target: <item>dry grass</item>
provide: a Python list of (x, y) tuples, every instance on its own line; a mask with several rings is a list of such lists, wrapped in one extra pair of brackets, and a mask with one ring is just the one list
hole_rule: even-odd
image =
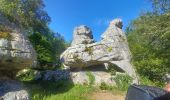
[(121, 93), (121, 94), (110, 92), (112, 91), (97, 91), (99, 92), (95, 92), (91, 94), (90, 95), (91, 100), (125, 100), (125, 94)]

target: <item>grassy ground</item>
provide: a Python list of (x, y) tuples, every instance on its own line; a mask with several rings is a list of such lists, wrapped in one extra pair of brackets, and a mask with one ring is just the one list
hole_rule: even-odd
[[(98, 100), (100, 97), (100, 100), (113, 100), (108, 98), (110, 98), (119, 97), (117, 98), (122, 98), (124, 97), (124, 93), (123, 92), (116, 89), (108, 90), (101, 90), (100, 88), (94, 87), (87, 85), (73, 85), (73, 83), (69, 81), (55, 82), (51, 82), (40, 81), (36, 82), (26, 82), (24, 83), (31, 95), (31, 100)], [(122, 99), (117, 99), (120, 100), (124, 100)], [(117, 100), (116, 98), (115, 100)]]
[(56, 82), (44, 82), (40, 81), (42, 82), (25, 83), (25, 85), (30, 93), (31, 95), (31, 100), (89, 100), (88, 96), (87, 95), (93, 92), (93, 88), (89, 86), (78, 85), (74, 85), (70, 82), (68, 81), (60, 82), (54, 83)]

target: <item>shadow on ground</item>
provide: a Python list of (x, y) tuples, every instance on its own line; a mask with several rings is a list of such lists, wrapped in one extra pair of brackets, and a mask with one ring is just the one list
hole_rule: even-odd
[(64, 93), (68, 91), (72, 88), (74, 87), (74, 85), (72, 81), (70, 80), (66, 80), (64, 81), (53, 82), (51, 81), (40, 81), (28, 82), (24, 82), (24, 84), (30, 94), (31, 98), (31, 100), (45, 100), (45, 98), (58, 94), (60, 94)]

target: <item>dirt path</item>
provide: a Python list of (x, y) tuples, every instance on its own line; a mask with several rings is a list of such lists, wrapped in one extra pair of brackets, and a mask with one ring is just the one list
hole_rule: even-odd
[(109, 91), (98, 91), (100, 92), (95, 92), (90, 95), (90, 98), (93, 100), (125, 100), (125, 96), (122, 94), (115, 94)]

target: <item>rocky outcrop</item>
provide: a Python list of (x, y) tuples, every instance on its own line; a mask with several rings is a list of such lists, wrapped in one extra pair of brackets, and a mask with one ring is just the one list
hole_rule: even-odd
[[(23, 69), (23, 68), (31, 66), (36, 59), (36, 54), (31, 44), (26, 36), (26, 32), (23, 30), (21, 26), (17, 26), (16, 24), (12, 23), (7, 19), (1, 15), (0, 22), (0, 26), (2, 26), (6, 29), (0, 29), (0, 71), (7, 74), (10, 73), (10, 74), (14, 72), (14, 73), (18, 71), (19, 70)], [(1, 74), (2, 77), (2, 73)]]
[(75, 28), (73, 34), (73, 40), (71, 45), (74, 46), (78, 44), (89, 44), (94, 42), (92, 32), (93, 31), (89, 30), (91, 29), (86, 26), (82, 25), (80, 26)]
[[(93, 42), (89, 41), (93, 39), (91, 35), (91, 31), (87, 27), (83, 26), (78, 27), (74, 32), (74, 38), (71, 47), (70, 47), (65, 51), (61, 55), (61, 59), (66, 67), (73, 68), (82, 68), (94, 66), (98, 66), (105, 65), (106, 68), (113, 65), (117, 66), (117, 68), (123, 71), (129, 75), (130, 76), (134, 78), (134, 80), (135, 84), (138, 80), (137, 81), (137, 76), (133, 67), (130, 62), (131, 60), (131, 54), (128, 45), (126, 37), (122, 30), (122, 23), (121, 19), (116, 19), (112, 21), (111, 21), (109, 26), (106, 30), (102, 35), (102, 40), (98, 42)], [(84, 42), (82, 41), (86, 41), (86, 38), (80, 38), (83, 37), (87, 37), (87, 40), (88, 42)], [(79, 31), (79, 29), (83, 30), (84, 31)], [(74, 41), (79, 41), (77, 42)]]
[(24, 88), (22, 84), (16, 81), (11, 80), (7, 79), (0, 79), (0, 100), (29, 100), (29, 95), (28, 93)]

